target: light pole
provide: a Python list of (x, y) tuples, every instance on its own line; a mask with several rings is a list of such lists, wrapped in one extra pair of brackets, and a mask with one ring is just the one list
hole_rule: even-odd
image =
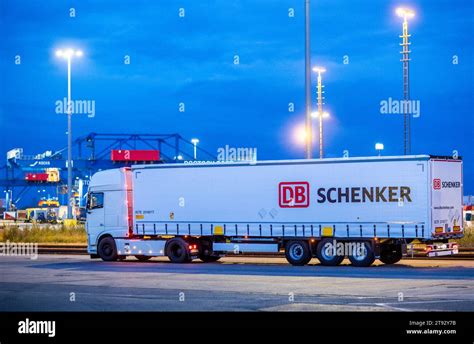
[(73, 219), (72, 208), (72, 201), (73, 203), (72, 194), (72, 112), (71, 89), (71, 63), (73, 57), (81, 57), (83, 54), (83, 52), (79, 50), (68, 49), (64, 50), (60, 50), (56, 51), (56, 56), (64, 58), (67, 60), (68, 88), (67, 105), (68, 127), (68, 152), (67, 163), (68, 175), (67, 204), (67, 219)]
[(378, 156), (381, 156), (381, 152), (384, 148), (384, 144), (382, 143), (376, 143), (375, 146), (376, 151), (378, 152)]
[(403, 58), (401, 59), (403, 71), (403, 83), (404, 103), (403, 107), (404, 123), (404, 155), (410, 154), (411, 150), (411, 139), (410, 116), (408, 112), (408, 104), (410, 97), (409, 72), (409, 63), (410, 59), (409, 56), (410, 52), (409, 47), (412, 44), (408, 41), (410, 36), (408, 32), (408, 19), (414, 18), (415, 12), (409, 9), (403, 8), (397, 8), (396, 13), (399, 17), (403, 18), (403, 22), (402, 35), (399, 37), (403, 39), (401, 45), (402, 49), (401, 53)]
[(324, 86), (322, 84), (322, 79), (321, 74), (325, 72), (326, 70), (325, 68), (321, 67), (314, 67), (312, 70), (318, 74), (317, 81), (317, 99), (318, 111), (317, 111), (319, 119), (319, 156), (321, 160), (323, 157), (323, 99), (324, 99), (323, 95), (324, 91), (322, 90)]
[[(330, 117), (330, 114), (326, 111), (321, 112), (317, 111), (312, 113), (312, 117), (319, 120), (318, 122), (319, 124), (319, 136), (320, 134), (319, 143), (321, 148), (323, 144), (324, 140), (322, 139), (323, 131), (321, 128), (324, 126), (322, 124), (324, 119), (326, 119)], [(323, 150), (321, 149), (320, 150), (320, 158), (322, 158), (322, 154)]]
[(305, 0), (305, 101), (306, 105), (305, 120), (305, 147), (306, 159), (312, 159), (312, 128), (311, 107), (312, 103), (311, 90), (311, 70), (310, 41), (310, 0)]
[(194, 138), (192, 139), (191, 140), (191, 141), (194, 147), (194, 160), (198, 159), (197, 158), (197, 144), (199, 143), (199, 139), (195, 138)]

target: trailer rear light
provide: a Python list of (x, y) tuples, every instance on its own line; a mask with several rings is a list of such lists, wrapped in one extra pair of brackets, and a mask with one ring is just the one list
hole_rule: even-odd
[(427, 253), (431, 251), (433, 248), (432, 246), (427, 246), (425, 249), (425, 250)]
[(192, 250), (193, 249), (197, 249), (197, 245), (189, 245), (189, 249)]

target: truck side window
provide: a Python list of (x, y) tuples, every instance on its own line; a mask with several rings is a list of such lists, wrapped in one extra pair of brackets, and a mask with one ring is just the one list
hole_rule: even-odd
[(103, 208), (104, 200), (104, 195), (105, 194), (101, 193), (94, 192), (89, 194), (88, 207), (89, 210), (100, 208)]

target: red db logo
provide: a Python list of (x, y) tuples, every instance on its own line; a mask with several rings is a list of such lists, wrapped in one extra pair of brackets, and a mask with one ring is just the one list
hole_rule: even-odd
[(283, 208), (305, 208), (309, 206), (310, 193), (309, 192), (309, 182), (280, 182), (279, 185), (279, 206)]
[(441, 189), (441, 179), (433, 179), (433, 188), (437, 190)]

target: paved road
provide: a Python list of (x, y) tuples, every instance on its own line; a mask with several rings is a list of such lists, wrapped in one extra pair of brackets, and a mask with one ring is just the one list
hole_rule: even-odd
[(168, 263), (166, 258), (156, 258), (149, 262), (143, 263), (130, 259), (124, 262), (108, 263), (97, 260), (90, 260), (88, 256), (40, 255), (36, 261), (25, 257), (0, 257), (0, 311), (100, 311), (104, 310), (169, 311), (217, 311), (238, 310), (289, 311), (293, 310), (320, 311), (358, 310), (363, 311), (448, 311), (474, 311), (474, 261), (424, 260), (420, 261), (406, 260), (391, 266), (378, 265), (368, 268), (358, 268), (346, 265), (335, 267), (325, 267), (318, 264), (316, 260), (309, 266), (297, 267), (289, 266), (283, 258), (256, 258), (238, 257), (224, 258), (221, 262), (204, 264), (199, 262), (182, 265)]

